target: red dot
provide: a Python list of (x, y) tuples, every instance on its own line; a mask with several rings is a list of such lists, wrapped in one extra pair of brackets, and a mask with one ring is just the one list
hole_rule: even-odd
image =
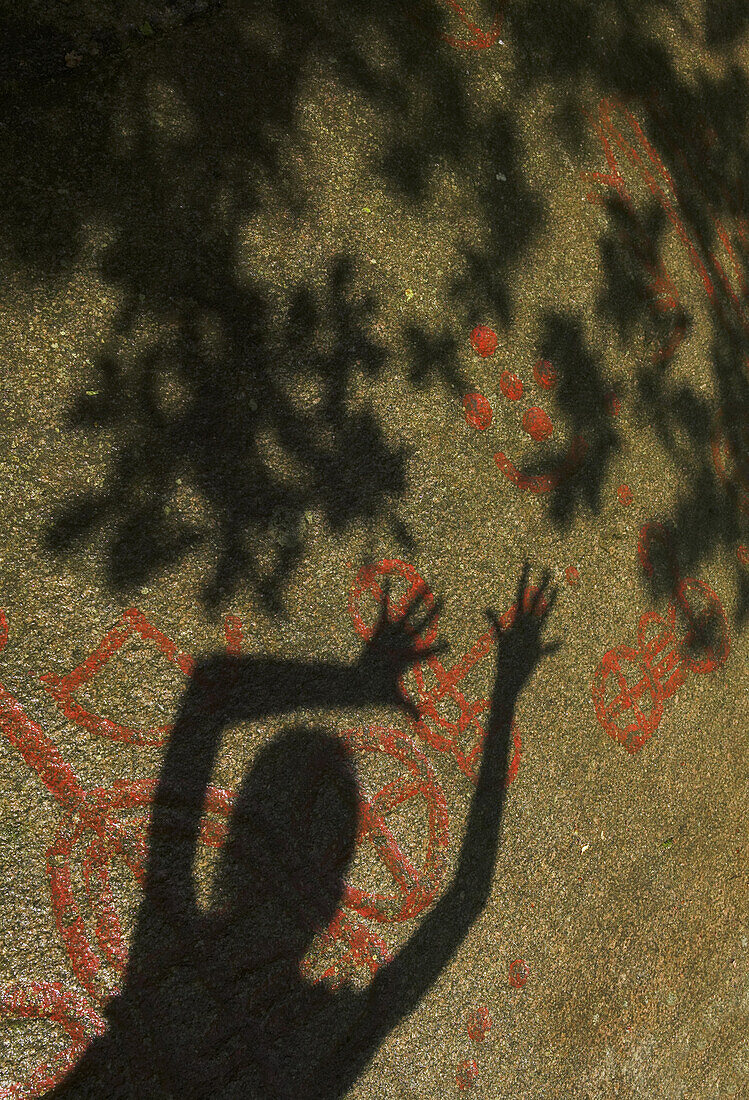
[(622, 505), (627, 506), (631, 504), (633, 500), (633, 495), (628, 485), (623, 483), (618, 486), (617, 491), (619, 500)]
[(469, 1014), (467, 1021), (467, 1029), (469, 1037), (475, 1041), (482, 1042), (492, 1025), (492, 1021), (487, 1006), (481, 1006)]
[(612, 390), (607, 393), (604, 398), (605, 407), (609, 415), (614, 416), (618, 416), (621, 408), (621, 403), (616, 393)]
[(745, 545), (740, 545), (737, 550), (737, 557), (740, 563), (744, 565), (749, 565), (749, 548)]
[(509, 983), (511, 987), (519, 989), (525, 985), (530, 972), (529, 968), (525, 962), (521, 959), (516, 959), (510, 964), (509, 973)]
[(537, 407), (529, 407), (524, 414), (522, 422), (524, 430), (536, 441), (545, 441), (552, 435), (553, 427), (551, 420), (543, 410)]
[(463, 407), (465, 411), (465, 415), (466, 423), (478, 430), (484, 430), (490, 426), (493, 416), (492, 408), (488, 400), (482, 395), (478, 393), (466, 394), (463, 400)]
[(579, 574), (578, 569), (574, 566), (570, 566), (565, 569), (565, 574), (567, 582), (571, 587), (576, 587), (579, 583)]
[(523, 386), (522, 382), (518, 376), (508, 371), (503, 371), (501, 375), (499, 384), (500, 389), (504, 396), (513, 401), (519, 400), (523, 392)]
[(478, 1076), (478, 1068), (476, 1062), (471, 1059), (459, 1064), (456, 1071), (456, 1083), (459, 1089), (462, 1090), (473, 1086)]
[(498, 340), (496, 333), (490, 328), (484, 325), (479, 325), (472, 331), (470, 339), (472, 347), (477, 354), (483, 357), (489, 357), (493, 355), (497, 348)]
[(535, 380), (538, 385), (547, 390), (553, 388), (557, 380), (557, 373), (551, 362), (543, 359), (539, 359), (534, 366), (533, 371)]

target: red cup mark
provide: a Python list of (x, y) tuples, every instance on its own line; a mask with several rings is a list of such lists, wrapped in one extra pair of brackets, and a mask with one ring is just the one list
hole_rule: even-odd
[(580, 578), (578, 569), (574, 566), (568, 566), (565, 571), (565, 576), (568, 584), (572, 587), (578, 587)]
[(615, 417), (619, 415), (621, 404), (620, 400), (614, 391), (609, 391), (604, 398), (605, 409), (610, 416)]
[(493, 416), (492, 408), (488, 400), (482, 395), (478, 393), (466, 394), (463, 400), (466, 423), (478, 430), (484, 430), (491, 425)]
[(480, 325), (475, 327), (471, 334), (470, 339), (471, 344), (477, 355), (485, 358), (490, 357), (495, 353), (498, 343), (497, 333), (486, 325)]
[(502, 394), (511, 401), (517, 401), (522, 397), (523, 391), (523, 385), (521, 379), (515, 374), (506, 370), (501, 373), (499, 385)]
[(530, 407), (525, 412), (522, 419), (522, 425), (527, 434), (534, 440), (538, 442), (544, 441), (550, 438), (553, 432), (553, 426), (551, 420), (544, 410), (538, 407)]
[(72, 992), (64, 990), (59, 983), (33, 982), (26, 985), (15, 985), (0, 991), (0, 1019), (5, 1021), (42, 1019), (50, 1021), (66, 1033), (71, 1043), (61, 1055), (36, 1067), (23, 1081), (0, 1087), (0, 1096), (5, 1100), (39, 1096), (58, 1085), (72, 1068), (93, 1038), (104, 1033), (107, 1022), (83, 998)]
[(482, 1042), (492, 1026), (492, 1020), (487, 1006), (483, 1005), (469, 1013), (467, 1020), (467, 1029), (469, 1037), (476, 1042)]
[(460, 1063), (456, 1070), (456, 1083), (458, 1088), (462, 1091), (473, 1086), (478, 1078), (478, 1068), (476, 1062), (471, 1058)]
[(628, 485), (623, 483), (617, 487), (617, 493), (619, 501), (623, 506), (629, 506), (633, 501), (633, 495)]
[(512, 988), (519, 989), (523, 988), (526, 983), (530, 973), (529, 966), (521, 959), (516, 959), (510, 964), (509, 971), (509, 984)]
[(535, 382), (542, 388), (548, 390), (552, 389), (556, 385), (557, 379), (557, 373), (551, 362), (540, 358), (535, 364), (533, 370)]
[(743, 565), (749, 565), (749, 546), (743, 545), (743, 544), (738, 547), (737, 552), (737, 557), (739, 562)]

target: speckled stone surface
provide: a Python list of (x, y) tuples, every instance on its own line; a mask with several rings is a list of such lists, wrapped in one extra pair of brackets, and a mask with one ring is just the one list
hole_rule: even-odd
[[(372, 598), (351, 599), (359, 569), (383, 558), (408, 563), (440, 599), (441, 666), (455, 669), (487, 629), (485, 608), (508, 609), (526, 559), (536, 581), (548, 567), (559, 590), (548, 633), (563, 644), (539, 664), (518, 700), (519, 761), (507, 794), (490, 899), (421, 1003), (391, 1030), (347, 1095), (387, 1100), (468, 1094), (500, 1100), (698, 1100), (749, 1096), (749, 947), (747, 863), (747, 645), (749, 509), (746, 258), (749, 238), (741, 188), (749, 167), (747, 17), (729, 5), (535, 2), (457, 9), (450, 3), (224, 3), (216, 11), (31, 85), (7, 83), (0, 127), (0, 502), (0, 600), (9, 633), (0, 661), (0, 1027), (0, 1092), (28, 1098), (45, 1092), (34, 1068), (71, 1048), (65, 1027), (21, 1012), (18, 987), (39, 1000), (39, 982), (77, 999), (86, 1044), (118, 974), (96, 937), (80, 847), (71, 855), (72, 891), (101, 969), (98, 999), (79, 977), (54, 915), (49, 850), (75, 818), (38, 760), (18, 750), (18, 710), (54, 745), (86, 791), (158, 779), (166, 747), (112, 739), (116, 727), (150, 730), (172, 723), (188, 680), (165, 640), (194, 658), (238, 646), (247, 656), (354, 666), (363, 646), (352, 611), (373, 622)], [(333, 730), (392, 727), (412, 741), (445, 801), (444, 863), (423, 911), (396, 922), (347, 913), (396, 955), (448, 886), (457, 863), (474, 785), (460, 761), (474, 746), (494, 681), (491, 647), (457, 683), (468, 712), (448, 697), (421, 727), (393, 706), (343, 705), (226, 726), (210, 783), (235, 791), (261, 748), (292, 723), (310, 721)], [(608, 734), (593, 701), (594, 679), (607, 651), (628, 645), (630, 691), (642, 677), (645, 642), (662, 714), (633, 753)], [(678, 607), (671, 639), (657, 655), (678, 582), (655, 539), (650, 580), (636, 551), (644, 524), (667, 527), (681, 577), (701, 580), (686, 591), (730, 644), (711, 671), (690, 671), (664, 687), (686, 659), (676, 646), (689, 625)], [(394, 809), (387, 824), (415, 875), (427, 856), (431, 800), (415, 796)], [(374, 897), (399, 892), (372, 843), (359, 844), (350, 880)], [(139, 886), (115, 856), (109, 886), (126, 947), (137, 922)], [(66, 679), (108, 636), (136, 623), (113, 656), (57, 700), (42, 676)], [(371, 793), (403, 772), (392, 752), (359, 752), (361, 779)], [(210, 907), (219, 848), (195, 856), (197, 901)], [(524, 420), (527, 408), (541, 408), (554, 431), (535, 442)], [(492, 411), (475, 427), (463, 405), (467, 394), (481, 394)], [(309, 957), (317, 977), (335, 957), (318, 945)], [(471, 1028), (468, 1018), (485, 1007), (492, 1026)], [(360, 989), (369, 971), (353, 965), (345, 974)], [(511, 984), (516, 959), (527, 966), (527, 981)]]

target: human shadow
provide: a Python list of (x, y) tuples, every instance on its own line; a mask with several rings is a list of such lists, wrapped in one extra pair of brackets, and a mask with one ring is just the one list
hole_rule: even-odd
[(339, 739), (324, 729), (295, 726), (262, 747), (238, 794), (220, 864), (214, 903), (206, 912), (197, 905), (192, 872), (206, 790), (224, 729), (233, 723), (289, 713), (297, 708), (397, 702), (409, 708), (398, 686), (405, 669), (439, 649), (418, 648), (414, 639), (435, 617), (416, 600), (394, 624), (383, 614), (375, 634), (353, 666), (210, 655), (198, 665), (182, 702), (155, 796), (145, 888), (122, 991), (106, 1007), (109, 1027), (47, 1100), (77, 1097), (340, 1097), (355, 1082), (392, 1028), (415, 1007), (449, 962), (489, 898), (504, 799), (511, 726), (517, 697), (542, 656), (557, 646), (543, 644), (541, 635), (555, 596), (546, 577), (538, 590), (527, 590), (528, 566), (520, 575), (515, 620), (506, 628), (488, 611), (497, 639), (497, 670), (481, 766), (454, 881), (398, 955), (378, 970), (364, 992), (345, 985), (335, 991), (301, 977), (300, 965), (316, 932), (327, 927), (337, 912), (357, 839), (359, 790), (352, 760)]

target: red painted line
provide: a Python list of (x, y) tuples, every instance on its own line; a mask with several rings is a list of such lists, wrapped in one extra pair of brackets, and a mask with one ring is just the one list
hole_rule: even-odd
[[(448, 819), (446, 801), (429, 762), (411, 740), (399, 731), (376, 726), (367, 729), (345, 730), (339, 735), (351, 751), (381, 754), (392, 759), (400, 767), (405, 764), (408, 772), (373, 795), (362, 790), (360, 810), (360, 840), (369, 839), (396, 884), (396, 894), (374, 893), (349, 885), (345, 888), (343, 905), (377, 922), (399, 922), (416, 916), (431, 902), (443, 879), (445, 868), (445, 854), (448, 842)], [(385, 809), (417, 794), (426, 813), (426, 852), (420, 867), (416, 869), (404, 854), (384, 818)]]

